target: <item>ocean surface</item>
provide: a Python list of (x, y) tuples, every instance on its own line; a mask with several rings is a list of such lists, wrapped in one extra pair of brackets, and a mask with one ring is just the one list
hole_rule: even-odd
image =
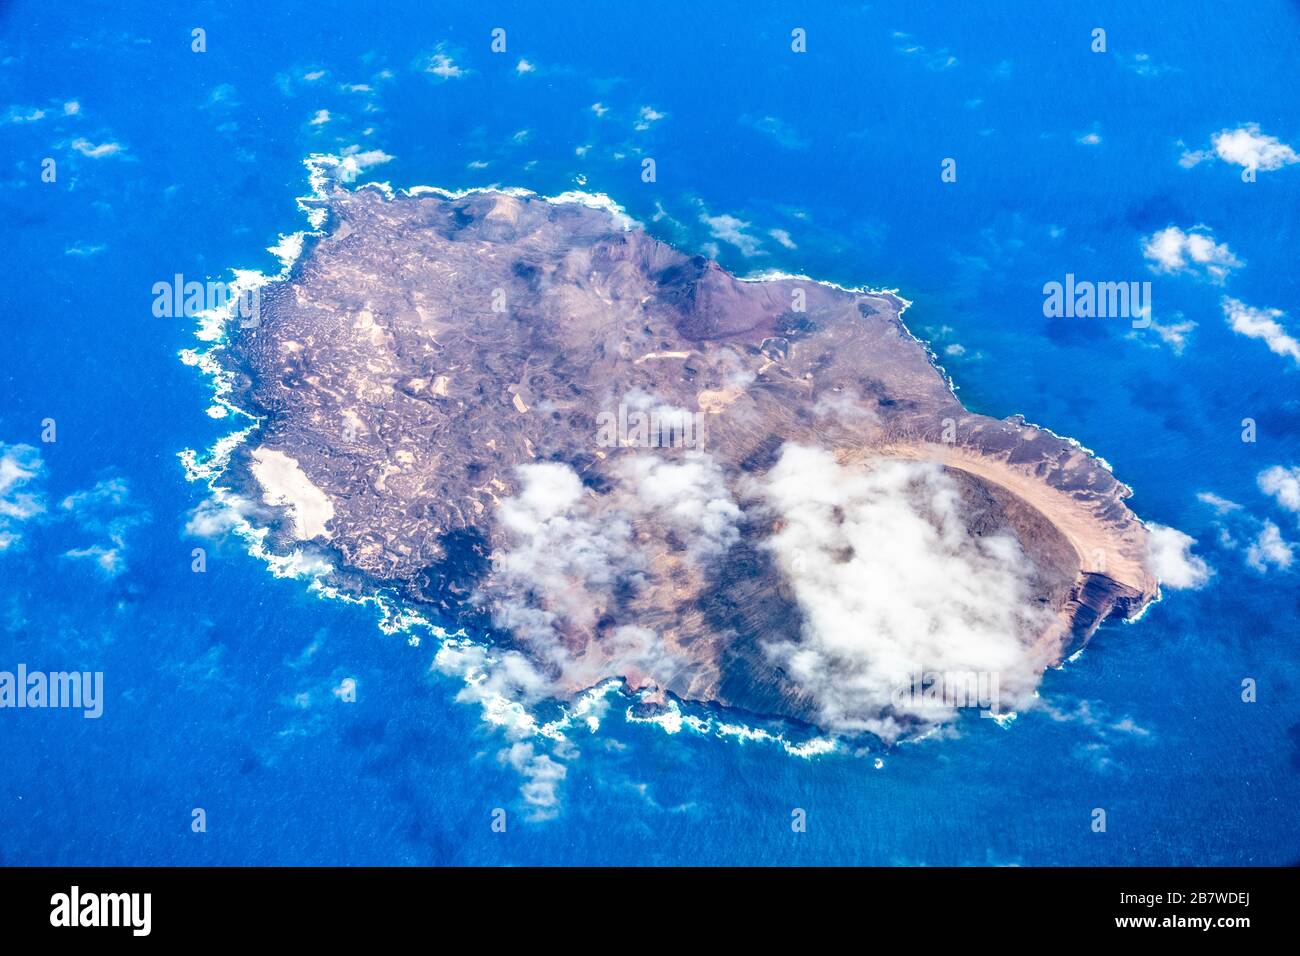
[[(1181, 161), (1221, 130), (1253, 124), (1284, 143), (1300, 144), (1298, 3), (801, 4), (796, 14), (750, 3), (384, 4), (45, 4), (21, 0), (0, 5), (0, 210), (7, 272), (0, 288), (0, 440), (11, 462), (22, 444), (43, 512), (5, 519), (16, 540), (0, 552), (0, 669), (103, 671), (104, 716), (93, 721), (72, 710), (0, 710), (0, 864), (1282, 864), (1300, 861), (1300, 564), (1249, 566), (1247, 543), (1270, 520), (1287, 542), (1300, 539), (1296, 513), (1258, 485), (1261, 471), (1300, 464), (1300, 367), (1224, 321), (1223, 296), (1288, 314), (1278, 321), (1300, 329), (1300, 164), (1260, 171), (1254, 183), (1226, 160)], [(153, 315), (154, 283), (281, 268), (267, 248), (307, 225), (294, 199), (308, 192), (306, 156), (351, 153), (364, 180), (455, 189), (491, 185), (606, 194), (655, 235), (743, 274), (778, 269), (845, 284), (895, 288), (912, 303), (905, 320), (934, 350), (969, 409), (998, 417), (1020, 414), (1098, 452), (1131, 488), (1137, 515), (1186, 532), (1213, 573), (1202, 587), (1171, 591), (1135, 625), (1106, 624), (1083, 653), (1043, 679), (1043, 708), (1004, 725), (970, 716), (947, 734), (886, 750), (799, 755), (754, 734), (719, 732), (732, 718), (691, 709), (688, 721), (633, 722), (616, 688), (597, 730), (572, 728), (548, 765), (512, 763), (503, 731), (458, 697), (464, 682), (432, 671), (438, 641), (380, 632), (373, 608), (319, 598), (299, 580), (273, 577), (238, 539), (198, 540), (186, 530), (207, 489), (187, 478), (178, 453), (210, 449), (233, 425), (210, 417), (211, 383), (177, 356), (197, 344), (192, 320)], [(1177, 343), (1121, 319), (1045, 319), (1042, 286), (1069, 274), (1100, 281), (1152, 281), (1153, 317), (1164, 328), (1195, 322)], [(1142, 240), (1169, 225), (1211, 233), (1236, 259), (1225, 277), (1151, 271)], [(208, 549), (205, 573), (190, 570), (196, 546)], [(806, 53), (791, 51), (792, 29), (806, 30)], [(506, 53), (490, 50), (495, 27), (506, 29)], [(1239, 504), (1220, 515), (1201, 492)], [(1090, 50), (1096, 27), (1106, 29), (1107, 51)], [(791, 830), (793, 809), (806, 811), (806, 833)], [(495, 808), (506, 810), (506, 833), (491, 828)], [(335, 692), (353, 679), (355, 703)]]

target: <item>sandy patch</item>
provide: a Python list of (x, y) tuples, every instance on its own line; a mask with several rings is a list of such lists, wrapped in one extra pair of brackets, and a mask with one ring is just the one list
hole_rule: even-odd
[(1097, 515), (1087, 503), (1003, 462), (986, 457), (962, 447), (930, 443), (892, 445), (876, 450), (874, 454), (892, 457), (935, 461), (945, 466), (962, 470), (999, 485), (1042, 513), (1059, 529), (1076, 551), (1083, 571), (1101, 573), (1113, 580), (1148, 595), (1155, 594), (1156, 582), (1147, 566), (1145, 532), (1137, 520), (1119, 526)]
[(331, 536), (325, 525), (334, 517), (334, 509), (327, 495), (311, 482), (294, 459), (280, 451), (260, 447), (252, 452), (253, 462), (250, 470), (263, 489), (263, 501), (269, 505), (287, 507), (292, 515), (295, 537), (300, 540)]

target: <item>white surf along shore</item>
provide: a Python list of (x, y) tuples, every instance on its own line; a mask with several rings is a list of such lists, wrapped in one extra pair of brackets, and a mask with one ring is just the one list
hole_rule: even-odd
[[(214, 394), (207, 414), (216, 419), (233, 418), (242, 425), (219, 439), (205, 451), (187, 449), (178, 453), (188, 479), (206, 485), (208, 516), (243, 542), (248, 554), (263, 562), (275, 577), (301, 579), (317, 596), (373, 607), (380, 630), (387, 635), (401, 634), (415, 648), (427, 637), (437, 642), (432, 668), (465, 684), (457, 698), (480, 707), (485, 721), (502, 729), (511, 740), (539, 738), (561, 743), (578, 727), (595, 732), (617, 698), (622, 698), (625, 721), (651, 725), (671, 735), (686, 731), (705, 736), (775, 744), (794, 757), (811, 758), (849, 749), (838, 737), (753, 727), (703, 706), (671, 700), (648, 715), (638, 705), (642, 701), (617, 678), (604, 681), (572, 699), (554, 720), (542, 721), (526, 702), (513, 695), (492, 677), (509, 654), (474, 640), (462, 630), (449, 632), (395, 593), (380, 588), (367, 596), (344, 592), (328, 583), (334, 569), (328, 552), (311, 543), (329, 540), (328, 523), (334, 511), (328, 497), (311, 483), (292, 458), (272, 449), (252, 449), (253, 473), (263, 489), (263, 503), (288, 507), (298, 543), (284, 554), (269, 547), (270, 526), (259, 522), (250, 503), (223, 484), (233, 456), (245, 443), (254, 441), (262, 420), (233, 402), (233, 382), (219, 359), (243, 294), (288, 279), (311, 238), (324, 235), (328, 194), (334, 186), (379, 190), (388, 197), (434, 195), (450, 199), (491, 192), (558, 203), (574, 203), (605, 212), (620, 230), (645, 228), (608, 195), (574, 190), (547, 197), (520, 187), (476, 187), (454, 191), (424, 184), (396, 191), (388, 182), (351, 183), (356, 174), (346, 166), (347, 157), (315, 153), (304, 160), (311, 191), (296, 200), (309, 228), (282, 236), (269, 250), (281, 264), (277, 273), (235, 269), (228, 305), (198, 313), (195, 336), (205, 347), (182, 350), (181, 359), (207, 376)], [(954, 397), (958, 388), (926, 341), (916, 336), (900, 318), (912, 304), (891, 287), (847, 286), (797, 273), (766, 270), (738, 278), (747, 282), (797, 279), (854, 294), (888, 296), (898, 302), (901, 327), (924, 351)], [(1074, 439), (1058, 436), (1111, 471), (1110, 464)], [(899, 742), (913, 745), (936, 735), (932, 732)], [(1050, 430), (1015, 417), (1027, 425), (1054, 435)], [(997, 723), (1008, 726), (1014, 713)]]
[[(809, 759), (846, 750), (834, 736), (754, 727), (703, 707), (670, 699), (655, 714), (640, 714), (641, 695), (628, 690), (620, 678), (606, 680), (573, 698), (555, 719), (543, 722), (522, 700), (494, 689), (490, 674), (502, 662), (498, 650), (473, 640), (463, 629), (450, 633), (393, 592), (380, 589), (369, 595), (348, 594), (327, 583), (334, 568), (326, 552), (312, 546), (311, 540), (329, 538), (326, 524), (334, 512), (327, 496), (314, 486), (292, 458), (275, 450), (253, 449), (253, 474), (263, 488), (263, 503), (288, 507), (299, 544), (282, 554), (268, 546), (272, 526), (258, 522), (252, 504), (224, 483), (233, 455), (255, 437), (263, 419), (234, 403), (232, 377), (219, 360), (244, 294), (289, 279), (310, 238), (323, 236), (328, 213), (322, 207), (332, 186), (379, 190), (389, 197), (435, 195), (450, 199), (491, 192), (558, 203), (573, 203), (604, 211), (624, 231), (642, 227), (615, 200), (603, 194), (572, 190), (548, 197), (523, 188), (476, 187), (455, 191), (422, 184), (398, 191), (385, 181), (353, 185), (342, 172), (346, 157), (314, 153), (304, 160), (311, 192), (295, 201), (310, 227), (281, 237), (269, 250), (281, 264), (278, 272), (269, 275), (257, 270), (233, 269), (228, 303), (196, 314), (195, 337), (205, 346), (181, 350), (180, 361), (201, 371), (212, 387), (212, 403), (206, 414), (215, 419), (232, 418), (242, 424), (205, 450), (187, 449), (178, 452), (187, 480), (204, 484), (208, 496), (198, 509), (206, 525), (238, 537), (249, 555), (264, 563), (275, 578), (301, 579), (316, 596), (374, 608), (378, 627), (386, 635), (403, 635), (411, 647), (420, 647), (425, 636), (437, 642), (432, 669), (465, 683), (457, 699), (480, 706), (484, 721), (501, 729), (510, 740), (545, 739), (564, 746), (573, 730), (583, 728), (594, 734), (612, 707), (611, 697), (621, 697), (625, 722), (653, 726), (670, 735), (686, 731), (702, 736), (775, 745), (792, 756)], [(896, 291), (861, 288), (846, 291), (891, 295), (910, 306)], [(742, 281), (763, 281), (776, 273), (745, 277)], [(842, 289), (846, 287), (801, 276), (806, 281)]]

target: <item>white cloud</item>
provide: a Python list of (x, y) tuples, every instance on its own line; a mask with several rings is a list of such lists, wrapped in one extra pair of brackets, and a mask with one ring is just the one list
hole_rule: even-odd
[(132, 528), (149, 520), (149, 516), (132, 503), (128, 484), (123, 478), (112, 478), (99, 481), (91, 488), (65, 497), (60, 506), (61, 510), (75, 520), (79, 529), (100, 536), (103, 541), (65, 552), (66, 557), (93, 561), (101, 572), (110, 577), (115, 577), (126, 570), (127, 534)]
[(1161, 585), (1173, 589), (1199, 589), (1209, 581), (1213, 571), (1203, 559), (1190, 552), (1196, 541), (1190, 536), (1174, 528), (1148, 522), (1148, 543), (1151, 566)]
[(1211, 492), (1201, 492), (1197, 494), (1198, 500), (1214, 509), (1216, 513), (1221, 516), (1233, 512), (1242, 510), (1242, 505)]
[[(1242, 505), (1210, 492), (1200, 492), (1196, 498), (1215, 510), (1220, 543), (1225, 549), (1238, 550), (1245, 544), (1244, 559), (1249, 567), (1263, 574), (1272, 568), (1285, 570), (1290, 568), (1294, 559), (1296, 545), (1286, 541), (1276, 523), (1271, 520), (1254, 518)], [(1286, 510), (1300, 514), (1300, 467), (1290, 468), (1275, 466), (1260, 473), (1256, 479), (1261, 490), (1272, 497)]]
[(88, 257), (96, 255), (107, 249), (107, 245), (98, 243), (92, 243), (80, 241), (70, 246), (65, 248), (65, 255), (77, 257)]
[(1156, 63), (1149, 54), (1139, 52), (1130, 57), (1126, 57), (1121, 54), (1116, 54), (1121, 64), (1140, 76), (1151, 77), (1162, 75), (1172, 69)]
[(1270, 566), (1282, 569), (1289, 568), (1293, 560), (1293, 546), (1284, 540), (1277, 525), (1269, 520), (1265, 520), (1256, 538), (1248, 548), (1246, 559), (1248, 564), (1257, 571), (1266, 572)]
[(665, 684), (682, 662), (674, 663), (657, 634), (645, 627), (623, 626), (595, 642), (604, 615), (660, 581), (656, 558), (672, 551), (698, 568), (707, 565), (738, 540), (741, 513), (726, 486), (721, 467), (705, 452), (692, 450), (679, 457), (624, 451), (613, 470), (615, 484), (602, 496), (585, 489), (577, 473), (566, 464), (547, 462), (517, 467), (519, 492), (500, 501), (496, 515), (507, 540), (492, 553), (493, 571), (476, 600), (491, 607), (493, 623), (519, 637), (546, 672), (564, 688), (586, 687), (605, 677), (649, 678)]
[(229, 108), (239, 105), (236, 96), (237, 90), (232, 84), (222, 83), (213, 88), (205, 104), (205, 108), (225, 107)]
[[(509, 547), (493, 551), (493, 621), (497, 626), (509, 630), (528, 644), (540, 661), (564, 674), (570, 669), (570, 654), (560, 638), (559, 627), (593, 634), (603, 607), (609, 602), (621, 578), (639, 570), (644, 561), (631, 544), (631, 525), (625, 517), (596, 518), (583, 498), (586, 492), (577, 473), (565, 464), (548, 462), (522, 465), (516, 469), (521, 487), (518, 494), (500, 501), (497, 518), (510, 539)], [(577, 683), (591, 682), (598, 674), (587, 678), (574, 676)]]
[(1175, 226), (1170, 226), (1143, 239), (1143, 253), (1154, 271), (1170, 274), (1188, 273), (1200, 276), (1218, 284), (1222, 283), (1233, 270), (1241, 267), (1243, 263), (1232, 253), (1226, 243), (1216, 243), (1211, 231), (1203, 226), (1197, 226), (1186, 232)]
[(887, 741), (952, 720), (956, 711), (945, 703), (898, 697), (917, 673), (997, 675), (1001, 711), (1029, 706), (1043, 670), (1060, 652), (1060, 642), (1042, 638), (1053, 629), (1054, 615), (1034, 606), (1029, 585), (1034, 568), (1015, 540), (1005, 535), (970, 536), (960, 513), (961, 499), (954, 482), (934, 463), (887, 461), (868, 467), (845, 467), (823, 449), (788, 445), (766, 478), (756, 483), (756, 491), (781, 521), (768, 543), (804, 615), (800, 637), (774, 635), (764, 650), (810, 698), (825, 726), (842, 731), (869, 731)]
[(483, 708), (485, 719), (504, 727), (513, 739), (529, 735), (535, 728), (535, 722), (524, 711), (522, 705), (540, 700), (550, 692), (550, 682), (522, 653), (513, 650), (489, 652), (488, 648), (466, 640), (445, 642), (435, 655), (433, 668), (443, 674), (462, 678), (466, 684), (456, 697), (461, 703), (477, 703)]
[(752, 225), (729, 214), (711, 216), (704, 212), (700, 216), (701, 222), (709, 227), (711, 236), (734, 245), (746, 257), (765, 254), (760, 240), (744, 231)]
[[(1174, 313), (1175, 320), (1166, 325), (1152, 318), (1144, 329), (1135, 329), (1127, 333), (1127, 339), (1144, 339), (1153, 347), (1159, 347), (1160, 343), (1169, 346), (1175, 355), (1182, 355), (1191, 334), (1197, 327), (1198, 323), (1185, 319), (1184, 314), (1180, 311)], [(1147, 338), (1148, 333), (1157, 337), (1159, 342)]]
[(1197, 326), (1197, 322), (1190, 320), (1186, 320), (1174, 322), (1168, 325), (1161, 324), (1153, 319), (1148, 327), (1150, 331), (1155, 333), (1165, 344), (1169, 345), (1175, 354), (1181, 355), (1187, 343), (1188, 336)]
[(1282, 508), (1300, 515), (1300, 466), (1288, 468), (1278, 465), (1266, 469), (1257, 476), (1257, 484), (1262, 491), (1275, 499)]
[[(948, 48), (942, 48), (936, 51), (932, 51), (913, 39), (910, 34), (900, 31), (894, 31), (892, 35), (895, 41), (895, 51), (901, 54), (918, 57), (931, 70), (944, 70), (949, 69), (957, 65), (957, 59), (949, 53)], [(1008, 73), (1010, 65), (1004, 61), (999, 68), (1005, 67)]]
[(440, 50), (432, 55), (424, 71), (444, 79), (458, 78), (466, 75), (466, 71), (456, 64), (450, 56)]
[(654, 454), (631, 455), (619, 462), (616, 471), (627, 484), (639, 512), (652, 514), (682, 534), (687, 542), (687, 552), (699, 561), (724, 552), (740, 538), (737, 526), (742, 514), (727, 489), (722, 471), (711, 456), (692, 450), (679, 463)]
[(229, 494), (218, 500), (210, 498), (203, 501), (188, 514), (184, 531), (188, 536), (212, 539), (221, 538), (240, 525), (255, 511), (255, 505), (250, 501), (237, 495)]
[(785, 230), (777, 228), (773, 228), (768, 231), (768, 235), (785, 248), (793, 250), (798, 247), (792, 239), (789, 233)]
[(320, 126), (329, 122), (332, 117), (328, 109), (319, 109), (309, 124), (313, 126)]
[[(525, 777), (520, 793), (537, 818), (549, 817), (558, 810), (561, 784), (567, 773), (564, 765), (538, 750), (532, 739), (546, 732), (527, 708), (552, 693), (552, 683), (538, 668), (518, 651), (484, 647), (471, 641), (453, 639), (443, 643), (435, 655), (433, 670), (464, 680), (464, 686), (457, 696), (459, 702), (480, 705), (484, 722), (501, 729), (511, 744), (497, 753), (498, 759)], [(556, 754), (562, 756), (571, 746), (561, 739), (556, 745)]]
[(33, 446), (0, 442), (0, 554), (18, 548), (23, 540), (18, 526), (45, 513), (46, 504), (42, 486), (44, 479), (44, 466), (39, 450)]
[(1281, 320), (1286, 318), (1286, 314), (1277, 308), (1260, 309), (1249, 306), (1239, 300), (1225, 296), (1221, 302), (1226, 321), (1234, 331), (1245, 336), (1262, 340), (1272, 352), (1291, 359), (1300, 365), (1300, 341), (1288, 333)]
[(559, 788), (567, 773), (567, 768), (547, 754), (537, 752), (532, 743), (518, 742), (498, 753), (498, 758), (525, 777), (526, 782), (521, 789), (521, 794), (526, 802), (534, 808), (533, 817), (547, 817), (554, 814), (559, 803)]
[(600, 102), (597, 102), (592, 104), (590, 108), (598, 117), (602, 117), (609, 112), (609, 109)]
[(75, 493), (64, 498), (60, 506), (67, 511), (80, 512), (84, 509), (103, 505), (120, 506), (125, 504), (129, 496), (129, 488), (124, 479), (116, 478), (101, 481), (88, 490)]
[(1211, 138), (1214, 151), (1221, 160), (1255, 170), (1272, 171), (1300, 161), (1300, 155), (1291, 147), (1273, 136), (1263, 134), (1258, 123), (1251, 123), (1238, 128), (1221, 130)]
[(118, 577), (125, 569), (125, 563), (120, 549), (115, 547), (109, 549), (99, 545), (93, 545), (84, 548), (74, 549), (65, 552), (65, 557), (74, 559), (91, 561), (103, 575), (109, 578)]
[(362, 150), (360, 146), (352, 145), (345, 149), (339, 159), (339, 163), (334, 173), (342, 182), (353, 182), (362, 173), (371, 167), (392, 161), (394, 157), (380, 149)]
[(638, 114), (638, 119), (634, 126), (635, 130), (642, 131), (649, 129), (650, 125), (666, 118), (667, 114), (661, 112), (649, 106), (642, 106)]
[(515, 69), (518, 74), (525, 74), (536, 72), (536, 66), (526, 59), (521, 58), (518, 62)]
[(96, 144), (84, 138), (78, 138), (71, 143), (72, 148), (83, 155), (91, 158), (98, 159), (118, 155), (124, 148), (118, 142), (107, 142)]
[[(59, 504), (59, 514), (73, 520), (80, 531), (93, 533), (103, 541), (65, 552), (68, 558), (92, 560), (101, 571), (113, 577), (125, 570), (126, 535), (130, 529), (148, 520), (148, 515), (130, 502), (128, 484), (120, 478), (101, 480), (93, 488), (69, 495)], [(39, 450), (29, 445), (10, 445), (0, 442), (0, 554), (20, 547), (22, 543), (21, 525), (47, 515), (48, 511), (44, 490), (45, 471)]]
[(24, 123), (37, 122), (41, 120), (47, 115), (45, 110), (33, 107), (24, 107), (14, 106), (9, 108), (6, 116), (9, 122), (14, 123)]
[(828, 418), (836, 422), (853, 422), (856, 428), (865, 425), (873, 426), (878, 424), (878, 417), (873, 410), (874, 402), (863, 400), (855, 389), (844, 389), (833, 391), (825, 391), (820, 394), (813, 406), (813, 412), (820, 418)]

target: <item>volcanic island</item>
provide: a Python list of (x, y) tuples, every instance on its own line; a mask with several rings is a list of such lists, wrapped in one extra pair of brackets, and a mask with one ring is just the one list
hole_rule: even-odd
[(660, 242), (608, 204), (501, 189), (452, 193), (330, 186), (312, 199), (323, 224), (285, 275), (261, 289), (259, 322), (232, 325), (214, 356), (230, 383), (229, 401), (259, 422), (228, 463), (222, 482), (268, 517), (272, 550), (310, 549), (328, 559), (330, 586), (356, 595), (385, 591), (522, 664), (511, 680), (519, 694), (562, 701), (613, 677), (650, 700), (676, 698), (890, 740), (933, 725), (930, 714), (897, 700), (897, 686), (919, 670), (999, 672), (1003, 698), (1024, 705), (1045, 669), (1076, 651), (1107, 618), (1134, 619), (1159, 593), (1148, 559), (1148, 530), (1124, 503), (1130, 492), (1089, 450), (1017, 417), (1001, 420), (967, 412), (928, 350), (901, 321), (908, 303), (893, 292), (845, 289), (803, 277), (737, 278), (712, 261)]

